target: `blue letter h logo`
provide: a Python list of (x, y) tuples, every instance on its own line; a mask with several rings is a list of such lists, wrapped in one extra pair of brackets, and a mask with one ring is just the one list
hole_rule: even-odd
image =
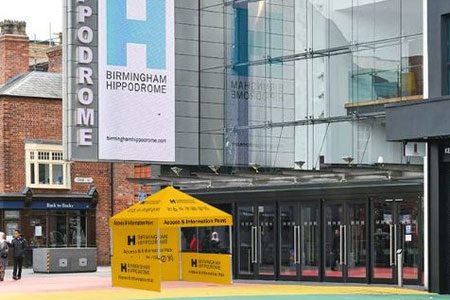
[(144, 44), (147, 49), (147, 68), (152, 69), (166, 69), (166, 21), (165, 0), (146, 0), (146, 21), (134, 20), (127, 19), (127, 0), (107, 0), (107, 61), (108, 65), (127, 66), (127, 43)]

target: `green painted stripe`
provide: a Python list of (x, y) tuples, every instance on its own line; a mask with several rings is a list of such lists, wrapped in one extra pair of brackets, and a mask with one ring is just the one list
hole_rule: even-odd
[[(345, 295), (339, 294), (341, 295), (281, 295), (259, 296), (241, 296), (219, 297), (194, 297), (172, 298), (158, 298), (164, 300), (190, 300), (194, 299), (205, 300), (350, 300), (418, 300), (450, 300), (450, 295), (438, 295), (434, 294), (414, 295), (363, 295), (359, 294)], [(152, 300), (158, 300), (153, 298)]]

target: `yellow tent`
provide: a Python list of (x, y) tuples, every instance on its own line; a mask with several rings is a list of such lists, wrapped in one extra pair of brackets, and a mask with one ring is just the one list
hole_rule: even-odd
[[(110, 226), (112, 230), (112, 276), (113, 286), (128, 287), (160, 291), (160, 280), (182, 280), (224, 283), (231, 283), (232, 278), (231, 263), (231, 235), (232, 216), (218, 209), (172, 187), (168, 187), (125, 210), (117, 214), (110, 219)], [(181, 242), (180, 227), (212, 227), (214, 226), (229, 226), (230, 242), (230, 254), (194, 253), (181, 253), (180, 246)], [(160, 270), (163, 263), (164, 268)]]

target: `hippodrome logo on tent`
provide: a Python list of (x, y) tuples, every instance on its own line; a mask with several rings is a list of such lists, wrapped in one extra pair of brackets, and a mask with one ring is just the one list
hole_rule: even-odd
[(146, 14), (145, 19), (127, 19), (127, 10), (142, 10), (143, 7), (131, 7), (141, 2), (122, 0), (107, 0), (107, 64), (115, 66), (127, 66), (127, 44), (138, 44), (146, 46), (146, 60), (148, 69), (153, 69), (166, 70), (166, 27), (162, 24), (166, 24), (166, 0), (148, 0), (144, 2)]

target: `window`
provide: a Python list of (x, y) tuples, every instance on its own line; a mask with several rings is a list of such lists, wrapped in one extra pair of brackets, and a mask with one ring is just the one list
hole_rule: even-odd
[(36, 144), (27, 143), (25, 147), (26, 155), (26, 180), (27, 186), (39, 188), (62, 188), (66, 189), (70, 188), (70, 167), (68, 163), (63, 160), (62, 145)]
[[(27, 231), (31, 233), (29, 237), (29, 244), (33, 247), (40, 247), (65, 248), (63, 247), (80, 248), (87, 247), (88, 235), (95, 233), (95, 219), (95, 215), (92, 217), (87, 211), (81, 210), (59, 211), (52, 210), (48, 211), (33, 211), (30, 218), (30, 226)], [(90, 242), (89, 246), (95, 246), (95, 234), (89, 237)]]

